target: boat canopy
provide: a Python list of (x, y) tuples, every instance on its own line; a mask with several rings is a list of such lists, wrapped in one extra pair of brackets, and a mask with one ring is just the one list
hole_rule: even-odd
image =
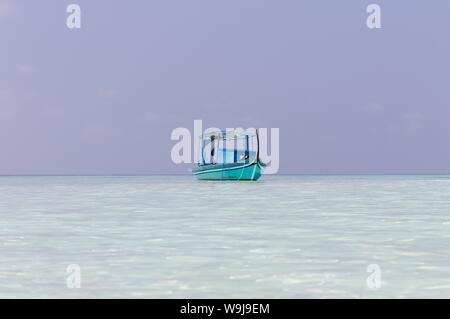
[(226, 140), (235, 139), (245, 139), (247, 135), (249, 137), (254, 137), (256, 136), (256, 132), (252, 132), (241, 130), (231, 130), (229, 131), (221, 131), (209, 132), (201, 136), (202, 139), (210, 139), (213, 137), (216, 139), (222, 139)]
[(248, 163), (255, 160), (258, 155), (258, 138), (256, 130), (252, 132), (241, 130), (228, 130), (222, 131), (209, 132), (200, 136), (200, 153), (198, 165), (207, 165), (226, 164), (243, 162)]

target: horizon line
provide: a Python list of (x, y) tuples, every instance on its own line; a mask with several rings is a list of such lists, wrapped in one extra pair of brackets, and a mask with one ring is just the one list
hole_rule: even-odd
[[(288, 176), (450, 176), (450, 171), (445, 173), (286, 173), (268, 174), (264, 174), (265, 177)], [(153, 174), (0, 174), (0, 177), (141, 177), (164, 176), (171, 176), (175, 177), (180, 176), (194, 176), (191, 174), (181, 174), (159, 173)]]

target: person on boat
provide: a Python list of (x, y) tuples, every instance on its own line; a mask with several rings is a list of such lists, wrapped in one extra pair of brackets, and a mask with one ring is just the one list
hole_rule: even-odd
[(241, 155), (240, 157), (240, 161), (246, 160), (249, 159), (249, 155)]

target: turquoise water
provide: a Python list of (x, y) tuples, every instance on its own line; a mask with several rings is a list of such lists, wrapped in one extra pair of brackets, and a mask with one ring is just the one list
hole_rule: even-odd
[[(175, 177), (0, 177), (0, 297), (50, 298), (97, 297), (154, 298), (375, 298), (450, 297), (450, 177), (440, 176), (264, 176), (259, 182), (199, 182), (191, 176)], [(67, 266), (74, 263), (80, 267), (81, 288), (67, 288)], [(369, 264), (379, 265), (382, 285), (377, 289), (368, 289), (367, 282)]]

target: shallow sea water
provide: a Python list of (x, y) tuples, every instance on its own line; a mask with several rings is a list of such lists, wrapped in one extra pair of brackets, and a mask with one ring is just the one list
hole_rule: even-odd
[[(0, 297), (5, 298), (244, 298), (450, 298), (450, 176), (263, 176), (259, 182), (200, 182), (189, 176), (153, 176), (149, 177), (0, 177)], [(73, 289), (67, 287), (67, 266), (77, 264), (81, 271), (81, 287)], [(369, 289), (367, 267), (373, 263), (380, 268), (381, 286), (377, 289)]]

